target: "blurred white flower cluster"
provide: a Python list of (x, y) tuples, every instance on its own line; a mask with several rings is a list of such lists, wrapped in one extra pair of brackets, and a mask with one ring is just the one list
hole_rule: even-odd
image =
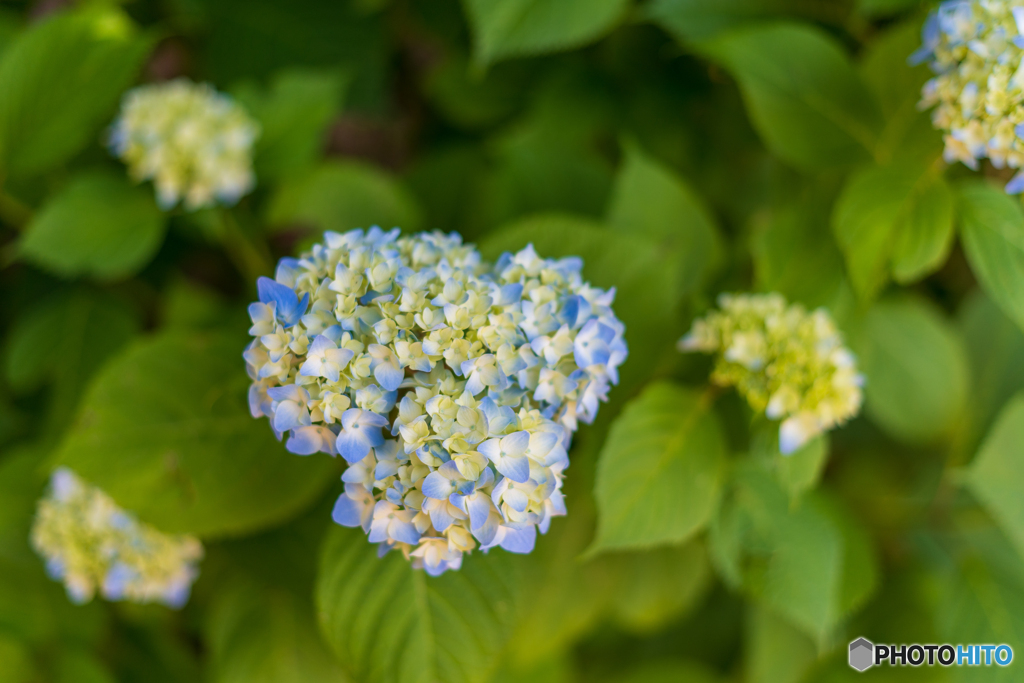
[(112, 126), (109, 143), (113, 152), (127, 164), (131, 177), (137, 181), (152, 180), (155, 184), (158, 202), (162, 208), (169, 209), (182, 202), (189, 211), (218, 204), (232, 205), (255, 186), (252, 157), (254, 143), (259, 134), (259, 125), (232, 99), (206, 84), (195, 84), (183, 78), (168, 82), (137, 87), (124, 95), (119, 119)]
[(782, 419), (779, 435), (780, 450), (784, 454), (791, 454), (813, 437), (842, 423), (856, 415), (861, 408), (863, 378), (857, 372), (853, 355), (845, 346), (830, 316), (823, 308), (809, 313), (800, 304), (789, 305), (781, 295), (774, 294), (719, 295), (719, 309), (695, 321), (691, 331), (679, 341), (679, 350), (716, 353), (716, 360), (711, 380), (718, 385), (736, 387), (756, 412), (764, 411), (769, 419)]
[(299, 259), (281, 259), (275, 279), (259, 279), (260, 302), (250, 305), (253, 341), (244, 354), (253, 381), (249, 399), (254, 416), (267, 415), (278, 437), (288, 433), (287, 449), (301, 455), (323, 452), (341, 456), (350, 464), (343, 477), (346, 487), (334, 510), (334, 520), (345, 526), (362, 527), (383, 552), (394, 547), (433, 574), (460, 567), (464, 551), (499, 546), (513, 552), (531, 552), (538, 530), (545, 533), (553, 516), (566, 514), (561, 489), (570, 438), (580, 420), (588, 422), (594, 418), (627, 355), (623, 326), (610, 307), (615, 293), (592, 287), (582, 280), (580, 259), (543, 259), (530, 246), (489, 266), (458, 234), (423, 233), (408, 237), (374, 228), (341, 234), (331, 232)]
[(192, 584), (198, 575), (197, 563), (203, 556), (202, 544), (193, 537), (168, 535), (138, 521), (100, 490), (84, 482), (68, 469), (60, 467), (53, 475), (47, 496), (40, 501), (32, 531), (32, 544), (44, 559), (50, 577), (63, 582), (72, 601), (82, 603), (89, 602), (98, 591), (104, 599), (140, 602), (160, 602), (171, 607), (181, 607), (188, 600)]
[[(934, 106), (933, 121), (936, 128), (944, 131), (946, 162), (960, 161), (972, 169), (977, 169), (979, 159), (988, 158), (995, 167), (1020, 169), (1024, 164), (1024, 73), (1024, 0), (954, 0), (942, 3), (927, 19), (923, 32), (923, 46), (909, 58), (912, 63), (928, 62), (938, 75), (925, 84), (920, 105), (923, 109)], [(1009, 194), (1024, 192), (1024, 172), (1018, 172), (1005, 188)]]

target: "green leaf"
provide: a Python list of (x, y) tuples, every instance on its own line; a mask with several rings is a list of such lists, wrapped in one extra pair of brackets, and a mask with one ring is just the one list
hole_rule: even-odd
[(516, 61), (495, 65), (482, 75), (470, 66), (469, 57), (459, 52), (449, 55), (445, 61), (430, 72), (423, 86), (426, 95), (434, 107), (449, 121), (459, 127), (469, 129), (484, 129), (500, 123), (522, 108), (526, 101), (535, 70), (528, 62)]
[(19, 244), (19, 252), (23, 258), (64, 277), (91, 275), (101, 279), (118, 279), (131, 275), (147, 264), (159, 248), (166, 229), (167, 215), (156, 206), (151, 188), (131, 185), (123, 176), (102, 172), (90, 172), (73, 177), (65, 187), (46, 203), (28, 226)]
[(791, 497), (796, 497), (815, 487), (820, 479), (829, 454), (829, 439), (827, 433), (815, 438), (790, 455), (782, 455), (776, 447), (773, 456), (776, 476), (779, 483)]
[(131, 84), (151, 47), (150, 40), (141, 37), (125, 14), (108, 6), (83, 11), (57, 14), (22, 33), (0, 58), (0, 91), (5, 95), (0, 101), (0, 168), (10, 175), (29, 175), (50, 169), (69, 159), (98, 137), (100, 127), (111, 119), (122, 92)]
[(694, 391), (666, 383), (654, 383), (627, 405), (613, 424), (599, 459), (595, 495), (598, 505), (598, 529), (589, 553), (615, 549), (640, 548), (684, 541), (701, 529), (709, 520), (717, 504), (725, 454), (724, 438), (717, 420), (704, 399)]
[(860, 13), (871, 18), (879, 18), (892, 16), (920, 5), (920, 0), (857, 0), (857, 8)]
[(516, 574), (514, 567), (518, 559), (500, 552), (487, 555), (478, 552), (465, 557), (462, 568), (435, 578), (413, 568), (401, 554), (393, 551), (378, 560), (376, 545), (368, 543), (361, 530), (332, 529), (324, 544), (315, 597), (322, 631), (348, 673), (362, 683), (430, 683), (437, 681), (464, 683), (486, 680), (494, 673), (500, 652), (508, 638), (515, 614)]
[(414, 199), (397, 181), (384, 171), (359, 162), (335, 162), (325, 163), (307, 173), (284, 182), (273, 196), (268, 211), (268, 219), (271, 224), (281, 227), (291, 225), (307, 225), (319, 231), (330, 230), (340, 232), (377, 225), (386, 230), (397, 226), (408, 232), (418, 230), (420, 223), (420, 213)]
[(695, 661), (667, 660), (663, 661), (647, 661), (632, 669), (606, 678), (601, 678), (602, 683), (719, 683), (724, 680), (705, 664)]
[(87, 383), (100, 367), (138, 333), (141, 326), (136, 314), (119, 301), (87, 290), (77, 291), (45, 300), (36, 308), (17, 320), (10, 334), (6, 357), (6, 376), (15, 392), (25, 393), (49, 384), (46, 438), (58, 436), (68, 429)]
[(262, 181), (272, 181), (305, 171), (319, 158), (326, 143), (327, 127), (341, 109), (343, 95), (350, 79), (338, 71), (303, 69), (291, 69), (276, 73), (265, 92), (251, 82), (235, 89), (234, 94), (259, 122), (262, 130), (256, 144), (254, 162), (256, 174)]
[(699, 44), (699, 49), (729, 70), (738, 82), (752, 121), (770, 150), (785, 160), (799, 167), (814, 168), (845, 165), (871, 158), (878, 140), (881, 116), (877, 103), (838, 44), (823, 31), (807, 25), (779, 23), (770, 25), (738, 28)]
[(97, 656), (84, 648), (76, 648), (72, 649), (65, 649), (59, 653), (53, 662), (54, 672), (53, 683), (117, 683), (117, 679)]
[(965, 341), (970, 361), (972, 383), (968, 405), (971, 426), (965, 437), (964, 448), (973, 455), (982, 436), (989, 430), (1002, 406), (1019, 390), (1024, 387), (1024, 333), (982, 292), (976, 290), (965, 301), (958, 312), (958, 326)]
[(0, 681), (7, 683), (31, 683), (38, 680), (30, 649), (21, 641), (4, 633), (0, 633)]
[(231, 336), (172, 331), (138, 342), (106, 366), (91, 386), (77, 420), (55, 458), (112, 496), (119, 504), (164, 531), (213, 536), (250, 531), (291, 516), (320, 494), (336, 468), (331, 459), (323, 455), (306, 458), (291, 455), (275, 440), (267, 421), (253, 419), (246, 405), (247, 378), (240, 357), (241, 341)]
[(967, 471), (966, 482), (970, 489), (984, 504), (1015, 544), (1019, 551), (1024, 557), (1024, 498), (1020, 494), (1024, 481), (1024, 452), (1020, 446), (1024, 441), (1024, 394), (1019, 394), (1008, 402), (984, 441), (975, 459)]
[(814, 5), (800, 0), (716, 0), (712, 3), (705, 0), (653, 0), (646, 9), (647, 17), (659, 25), (683, 43), (707, 39), (722, 31), (739, 25), (797, 14), (803, 9), (808, 9)]
[(283, 66), (345, 70), (352, 75), (352, 82), (346, 98), (349, 103), (362, 109), (381, 111), (391, 104), (389, 97), (391, 46), (383, 14), (363, 11), (359, 2), (325, 2), (321, 0), (291, 0), (286, 4), (273, 0), (205, 0), (198, 3), (180, 3), (177, 7), (190, 6), (204, 13), (207, 20), (202, 27), (201, 72), (209, 74), (215, 83), (230, 83), (243, 79), (264, 79), (277, 73)]
[(750, 683), (799, 683), (817, 659), (817, 650), (815, 642), (798, 629), (766, 607), (753, 605), (749, 608), (745, 633), (745, 647), (749, 655), (745, 661), (746, 681)]
[(983, 181), (965, 182), (958, 187), (958, 207), (961, 217), (961, 233), (964, 249), (972, 270), (985, 292), (1024, 330), (1024, 214), (1019, 201)]
[(675, 271), (676, 257), (660, 248), (657, 243), (639, 235), (625, 235), (588, 220), (564, 215), (539, 215), (510, 224), (489, 235), (479, 245), (485, 259), (496, 259), (504, 251), (516, 252), (532, 242), (540, 256), (551, 258), (578, 256), (584, 260), (583, 278), (595, 286), (606, 288), (615, 287), (617, 292), (613, 308), (626, 326), (626, 339), (631, 354), (621, 369), (621, 384), (613, 393), (626, 394), (648, 375), (663, 352), (675, 354), (673, 345), (682, 331), (673, 316), (678, 304), (678, 281)]
[(782, 293), (789, 301), (800, 302), (811, 309), (832, 303), (839, 294), (844, 283), (842, 256), (828, 231), (821, 228), (828, 222), (828, 212), (832, 210), (832, 193), (810, 192), (801, 195), (797, 201), (756, 217), (750, 249), (754, 265), (755, 282), (759, 291)]
[(211, 651), (211, 683), (338, 683), (347, 680), (342, 669), (321, 639), (313, 609), (286, 591), (262, 587), (250, 582), (235, 582), (218, 597), (209, 613), (209, 624)]
[(628, 0), (503, 0), (499, 2), (484, 0), (464, 0), (464, 7), (474, 37), (474, 57), (477, 64), (482, 67), (505, 58), (559, 51), (578, 47), (594, 41), (606, 34), (622, 19), (628, 6)]
[(925, 163), (932, 163), (940, 156), (943, 147), (942, 134), (932, 125), (931, 112), (918, 107), (923, 85), (934, 75), (925, 63), (910, 67), (906, 58), (921, 45), (920, 20), (912, 19), (883, 31), (866, 45), (859, 66), (859, 71), (865, 82), (878, 98), (885, 120), (876, 153), (880, 162), (887, 163), (894, 159), (920, 160)]
[(874, 298), (891, 276), (901, 284), (912, 282), (939, 268), (950, 251), (954, 234), (954, 203), (952, 191), (942, 177), (940, 167), (933, 165), (923, 167), (917, 164), (868, 167), (851, 176), (836, 203), (832, 221), (833, 230), (846, 259), (847, 271), (858, 294), (865, 300)]
[(837, 624), (853, 610), (860, 606), (875, 587), (876, 575), (874, 552), (866, 533), (834, 500), (816, 492), (809, 493), (793, 506), (789, 497), (760, 465), (750, 462), (738, 468), (720, 514), (713, 524), (710, 535), (712, 558), (727, 580), (787, 619), (820, 645), (827, 640)]
[(615, 581), (609, 604), (612, 619), (623, 629), (640, 634), (656, 632), (692, 608), (704, 593), (710, 581), (710, 568), (705, 547), (702, 543), (694, 541), (681, 546), (668, 546), (645, 551), (612, 554), (602, 559), (609, 564)]
[(664, 249), (676, 252), (680, 259), (681, 288), (685, 292), (695, 290), (711, 273), (723, 256), (723, 247), (717, 226), (709, 210), (693, 190), (671, 170), (650, 157), (634, 143), (625, 144), (625, 159), (616, 179), (607, 215), (607, 222), (614, 229), (628, 235), (644, 235), (658, 242)]
[(928, 443), (950, 434), (959, 427), (965, 411), (969, 378), (969, 369), (963, 343), (956, 331), (939, 312), (919, 299), (908, 297), (880, 302), (869, 311), (851, 340), (858, 357), (859, 368), (866, 378), (865, 392), (866, 410), (869, 417), (893, 437), (909, 443)]

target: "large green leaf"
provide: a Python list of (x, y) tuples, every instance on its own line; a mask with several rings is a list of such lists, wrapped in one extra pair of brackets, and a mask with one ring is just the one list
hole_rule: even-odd
[(717, 226), (711, 213), (694, 191), (670, 169), (650, 157), (633, 142), (625, 145), (625, 159), (617, 177), (607, 215), (607, 221), (612, 228), (627, 235), (641, 234), (655, 240), (666, 249), (678, 253), (680, 260), (680, 285), (684, 291), (692, 291), (702, 283), (721, 259), (723, 247)]
[(462, 569), (434, 578), (414, 568), (396, 551), (378, 559), (376, 545), (368, 543), (362, 531), (335, 528), (325, 540), (316, 591), (316, 601), (322, 631), (348, 673), (362, 683), (435, 683), (472, 683), (489, 679), (498, 663), (498, 657), (509, 636), (515, 615), (517, 584), (515, 564), (520, 559), (498, 552), (488, 555), (478, 552), (464, 558)]
[(578, 256), (584, 260), (583, 278), (594, 285), (605, 288), (615, 287), (617, 292), (613, 308), (626, 326), (626, 339), (631, 354), (622, 367), (620, 392), (626, 393), (647, 377), (660, 356), (671, 348), (681, 331), (672, 314), (678, 303), (677, 257), (654, 241), (639, 235), (625, 235), (588, 220), (564, 215), (543, 215), (525, 219), (506, 226), (489, 235), (480, 244), (481, 252), (486, 259), (496, 259), (503, 251), (518, 251), (532, 242), (540, 256), (551, 258)]
[(983, 293), (977, 290), (966, 299), (958, 312), (958, 326), (964, 339), (969, 356), (972, 382), (968, 407), (970, 422), (963, 444), (966, 453), (973, 454), (980, 440), (989, 429), (1001, 408), (1017, 392), (1024, 388), (1024, 333)]
[(385, 172), (361, 162), (327, 162), (304, 174), (290, 178), (282, 184), (272, 198), (268, 211), (268, 221), (277, 226), (297, 225), (312, 227), (319, 231), (331, 230), (340, 232), (377, 225), (386, 230), (397, 226), (410, 233), (419, 227), (420, 213), (414, 199), (395, 179)]
[(844, 285), (842, 256), (831, 235), (823, 226), (827, 225), (834, 197), (832, 192), (811, 191), (803, 193), (793, 202), (760, 214), (754, 222), (754, 231), (750, 249), (753, 260), (756, 287), (761, 291), (780, 292), (791, 302), (799, 302), (810, 308), (832, 304)]
[(114, 279), (133, 274), (151, 259), (163, 240), (168, 216), (156, 206), (151, 188), (132, 186), (123, 176), (100, 172), (79, 174), (43, 207), (28, 226), (18, 248), (22, 257), (61, 276), (91, 275), (104, 279)]
[(235, 95), (259, 121), (261, 129), (256, 143), (254, 163), (257, 177), (262, 181), (284, 178), (305, 171), (319, 157), (326, 143), (327, 127), (341, 107), (343, 93), (350, 80), (338, 71), (294, 69), (277, 73), (266, 90), (259, 89), (255, 84), (249, 83), (235, 89)]
[(846, 257), (847, 271), (858, 294), (865, 299), (872, 299), (891, 277), (903, 284), (917, 280), (941, 266), (950, 251), (954, 234), (954, 203), (952, 191), (941, 175), (941, 166), (913, 163), (868, 167), (851, 176), (836, 204), (832, 224), (837, 240)]
[(646, 15), (682, 42), (699, 41), (710, 37), (726, 29), (747, 23), (802, 14), (819, 19), (836, 21), (842, 19), (842, 3), (817, 2), (801, 0), (715, 0), (711, 2), (704, 0), (654, 0), (646, 6)]
[(209, 626), (211, 651), (210, 682), (215, 683), (341, 683), (347, 680), (341, 667), (321, 639), (312, 607), (284, 590), (267, 588), (248, 582), (236, 582), (218, 597), (209, 613)]
[(880, 162), (887, 162), (894, 159), (915, 159), (927, 162), (934, 161), (942, 151), (942, 133), (932, 125), (930, 112), (918, 107), (923, 84), (934, 75), (926, 64), (910, 66), (906, 57), (921, 45), (920, 21), (915, 18), (883, 31), (866, 45), (859, 64), (859, 71), (865, 82), (878, 98), (886, 122), (875, 152)]
[(105, 367), (90, 388), (76, 422), (57, 453), (57, 460), (111, 495), (118, 503), (164, 531), (214, 536), (253, 530), (292, 515), (319, 494), (337, 469), (329, 457), (322, 455), (304, 458), (289, 454), (274, 438), (267, 422), (253, 419), (245, 405), (247, 380), (235, 336), (172, 331), (137, 343)]
[(69, 294), (56, 296), (41, 302), (38, 307), (16, 320), (9, 337), (5, 364), (6, 376), (12, 388), (19, 393), (27, 393), (48, 384), (48, 406), (45, 410), (47, 425), (44, 438), (51, 439), (62, 434), (69, 426), (88, 381), (100, 367), (138, 333), (140, 326), (136, 313), (119, 301), (108, 296), (81, 289)]
[(961, 216), (962, 242), (971, 267), (985, 292), (1024, 330), (1024, 215), (1020, 203), (996, 188), (982, 181), (965, 182), (958, 187), (958, 206)]
[(971, 490), (986, 506), (1024, 557), (1024, 498), (1021, 494), (1024, 476), (1024, 394), (1018, 394), (1005, 407), (983, 443), (975, 459), (968, 470), (966, 481)]
[(680, 546), (666, 546), (644, 551), (611, 554), (603, 558), (613, 576), (614, 588), (610, 596), (610, 615), (617, 624), (626, 630), (642, 634), (656, 632), (694, 606), (698, 599), (703, 596), (711, 575), (705, 546), (696, 540)]
[(100, 127), (113, 116), (116, 104), (124, 89), (131, 84), (150, 48), (150, 41), (140, 36), (125, 14), (109, 7), (98, 7), (85, 11), (59, 14), (42, 22), (24, 33), (4, 52), (0, 64), (0, 130), (0, 168), (10, 175), (25, 175), (47, 170), (68, 159), (98, 137)]
[(969, 368), (962, 340), (949, 322), (930, 305), (918, 299), (909, 297), (879, 302), (869, 311), (851, 340), (858, 355), (859, 366), (866, 379), (865, 393), (867, 414), (880, 426), (895, 438), (912, 443), (932, 442), (960, 427), (965, 411), (969, 381)]
[(748, 656), (745, 662), (746, 680), (750, 683), (799, 683), (817, 658), (815, 642), (804, 633), (776, 614), (769, 608), (752, 604), (749, 610), (745, 632), (745, 640)]
[(475, 60), (481, 66), (509, 57), (557, 51), (578, 47), (598, 39), (613, 28), (623, 16), (629, 0), (464, 0), (465, 11), (473, 32)]
[(647, 387), (642, 395), (628, 404), (612, 426), (599, 459), (595, 493), (598, 505), (598, 529), (590, 553), (604, 550), (647, 547), (684, 541), (702, 528), (710, 519), (718, 500), (725, 449), (721, 428), (706, 401), (696, 392), (668, 383), (656, 383)]
[(753, 462), (738, 468), (728, 495), (711, 527), (711, 555), (724, 579), (765, 604), (820, 644), (828, 639), (839, 622), (862, 604), (875, 588), (876, 576), (874, 552), (866, 533), (834, 500), (817, 492), (810, 492), (795, 505), (767, 472)]
[(839, 45), (825, 33), (809, 25), (779, 23), (738, 28), (718, 35), (700, 44), (698, 48), (730, 71), (739, 84), (752, 120), (770, 150), (796, 166), (812, 168), (842, 165), (872, 158), (882, 121), (878, 105)]

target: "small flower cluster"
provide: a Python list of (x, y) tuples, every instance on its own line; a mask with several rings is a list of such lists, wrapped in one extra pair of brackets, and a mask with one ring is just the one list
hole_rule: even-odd
[(782, 454), (791, 454), (812, 438), (846, 421), (858, 413), (862, 402), (862, 376), (857, 373), (853, 355), (845, 346), (831, 318), (823, 308), (809, 313), (800, 305), (791, 305), (779, 294), (751, 295), (722, 294), (719, 298), (720, 309), (695, 322), (691, 331), (679, 341), (680, 351), (697, 351), (718, 354), (712, 376), (712, 382), (724, 386), (735, 385), (756, 412), (765, 411), (767, 418), (783, 420), (778, 434)]
[(252, 164), (252, 149), (259, 132), (259, 125), (234, 101), (206, 84), (195, 84), (183, 78), (164, 83), (141, 86), (130, 91), (123, 98), (120, 116), (111, 128), (109, 143), (112, 151), (128, 165), (130, 174), (136, 181), (154, 180), (158, 201), (162, 208), (170, 209), (182, 201), (188, 210), (210, 207), (218, 202), (230, 205), (253, 189), (255, 180)]
[[(1020, 169), (1024, 164), (1024, 42), (1024, 0), (954, 0), (942, 3), (928, 18), (923, 29), (923, 46), (910, 57), (911, 64), (928, 61), (938, 75), (925, 84), (920, 104), (922, 108), (936, 106), (932, 116), (935, 127), (944, 131), (946, 162), (960, 161), (972, 169), (977, 169), (979, 160), (987, 157), (995, 167)], [(1016, 174), (1006, 186), (1006, 192), (1013, 194), (1024, 192), (1024, 170)]]
[(395, 547), (433, 575), (460, 567), (463, 553), (479, 545), (523, 553), (532, 551), (538, 528), (545, 533), (553, 516), (566, 514), (561, 490), (570, 438), (579, 421), (592, 421), (627, 354), (623, 326), (611, 309), (614, 293), (589, 286), (580, 276), (580, 259), (541, 259), (530, 246), (489, 266), (458, 234), (424, 233), (406, 237), (376, 229), (331, 233), (299, 259), (281, 259), (275, 278), (258, 280), (260, 302), (249, 306), (254, 340), (244, 354), (251, 378), (250, 405), (254, 416), (266, 415), (279, 438), (288, 433), (287, 449), (295, 454), (338, 453), (350, 464), (343, 476), (345, 491), (333, 509), (336, 523), (363, 528), (384, 553)]
[(68, 469), (60, 468), (54, 472), (48, 493), (39, 503), (32, 531), (32, 544), (46, 562), (47, 571), (54, 580), (62, 580), (72, 601), (79, 604), (90, 601), (98, 589), (104, 599), (140, 602), (159, 602), (174, 608), (182, 607), (188, 599), (192, 584), (198, 575), (197, 564), (204, 552), (199, 540), (189, 536), (170, 536), (136, 520), (102, 491), (84, 482)]

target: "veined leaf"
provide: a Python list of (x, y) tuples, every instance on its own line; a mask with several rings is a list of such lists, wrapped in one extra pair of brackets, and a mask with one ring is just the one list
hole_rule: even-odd
[(498, 551), (487, 556), (478, 552), (465, 557), (460, 571), (449, 571), (439, 577), (430, 577), (422, 570), (416, 570), (396, 551), (378, 559), (376, 545), (368, 543), (362, 531), (337, 528), (330, 532), (324, 545), (316, 591), (316, 600), (322, 631), (348, 673), (362, 683), (472, 683), (488, 679), (497, 666), (499, 654), (509, 636), (514, 619), (516, 587), (515, 558)]
[(600, 456), (595, 491), (598, 507), (598, 526), (596, 538), (588, 553), (614, 549), (641, 548), (684, 541), (702, 528), (710, 518), (718, 499), (725, 449), (722, 432), (715, 416), (697, 393), (669, 383), (654, 383), (627, 405), (613, 424)]

